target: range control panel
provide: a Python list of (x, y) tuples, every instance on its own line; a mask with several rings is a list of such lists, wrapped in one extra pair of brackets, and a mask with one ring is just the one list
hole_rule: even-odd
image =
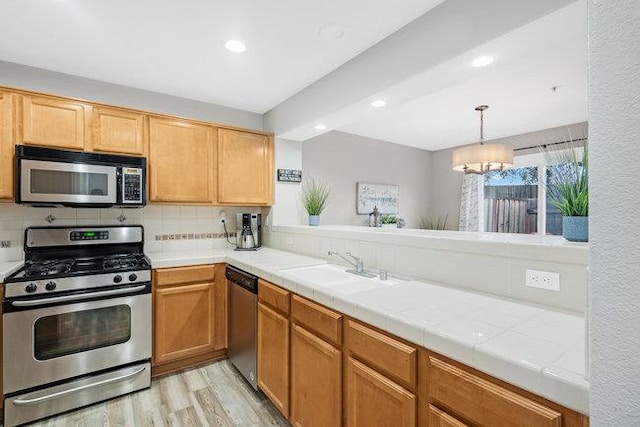
[(96, 240), (109, 240), (109, 232), (105, 230), (96, 230), (94, 231), (72, 231), (70, 234), (70, 240), (73, 241)]

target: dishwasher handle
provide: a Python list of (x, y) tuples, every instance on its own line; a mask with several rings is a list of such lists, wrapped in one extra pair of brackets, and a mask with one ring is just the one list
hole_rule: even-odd
[(226, 269), (225, 274), (226, 279), (230, 281), (232, 285), (236, 285), (241, 287), (247, 290), (252, 293), (257, 294), (258, 292), (258, 277), (232, 266), (227, 265)]

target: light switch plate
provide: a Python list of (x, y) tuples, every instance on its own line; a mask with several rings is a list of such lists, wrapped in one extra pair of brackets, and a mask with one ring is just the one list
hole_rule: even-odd
[(526, 269), (526, 280), (525, 285), (531, 287), (555, 291), (560, 291), (560, 277), (559, 273), (543, 271), (536, 270)]

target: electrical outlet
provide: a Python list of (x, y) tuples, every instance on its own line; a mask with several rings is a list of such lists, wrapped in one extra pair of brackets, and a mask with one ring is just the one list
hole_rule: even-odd
[(559, 273), (550, 272), (535, 270), (526, 269), (526, 280), (525, 285), (531, 287), (538, 288), (555, 291), (560, 291), (560, 277)]

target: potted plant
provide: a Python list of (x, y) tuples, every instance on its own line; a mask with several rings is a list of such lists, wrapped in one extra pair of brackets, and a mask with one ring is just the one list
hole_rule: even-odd
[(547, 181), (546, 186), (550, 201), (561, 213), (563, 217), (563, 237), (570, 241), (588, 242), (588, 215), (589, 205), (588, 182), (588, 149), (586, 143), (581, 155), (571, 141), (564, 147), (557, 149), (545, 149), (545, 156), (549, 165), (547, 169)]
[(329, 197), (330, 191), (324, 183), (316, 181), (315, 179), (310, 179), (302, 184), (301, 192), (302, 200), (304, 207), (307, 212), (310, 226), (319, 226), (319, 217), (321, 213), (325, 208)]
[(383, 214), (381, 217), (381, 227), (386, 228), (397, 228), (398, 226), (398, 222), (399, 218), (395, 215)]

